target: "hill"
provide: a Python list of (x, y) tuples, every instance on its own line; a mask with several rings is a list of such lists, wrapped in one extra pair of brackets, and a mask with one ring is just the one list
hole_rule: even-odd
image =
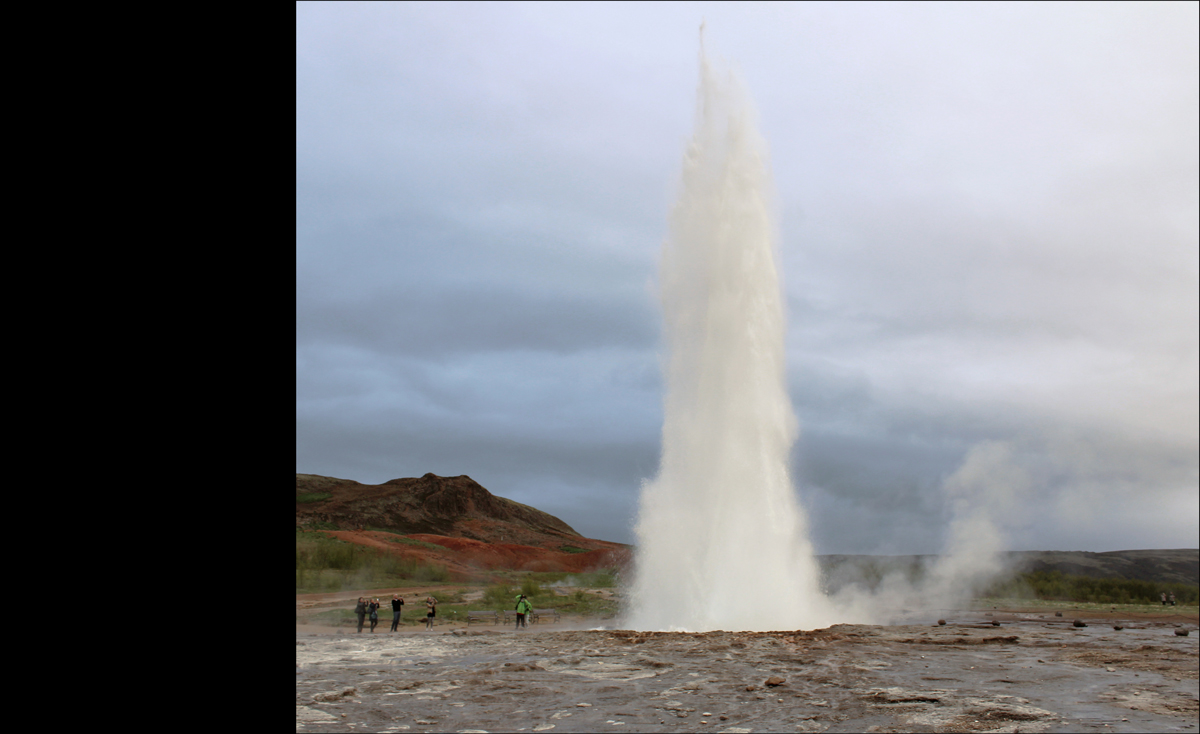
[(428, 473), (421, 477), (394, 479), (379, 485), (367, 485), (351, 480), (297, 473), (296, 530), (312, 531), (381, 553), (442, 566), (458, 577), (468, 576), (479, 571), (504, 570), (579, 572), (624, 565), (630, 559), (628, 546), (584, 537), (557, 517), (506, 498), (496, 496), (467, 476), (443, 477)]
[(379, 485), (364, 485), (352, 480), (297, 473), (297, 525), (319, 523), (336, 525), (342, 531), (369, 528), (389, 530), (401, 534), (425, 534), (467, 538), (491, 543), (502, 542), (532, 545), (558, 544), (583, 538), (575, 530), (557, 517), (514, 501), (495, 496), (468, 476), (442, 477), (427, 472), (423, 477), (394, 479)]
[[(1200, 549), (1149, 549), (1104, 552), (1062, 551), (1015, 551), (1001, 554), (1010, 573), (1058, 572), (1068, 575), (1095, 578), (1111, 578), (1164, 583), (1179, 583), (1195, 586), (1200, 584)], [(887, 574), (901, 572), (915, 578), (938, 557), (930, 555), (895, 556), (828, 555), (816, 557), (832, 591), (847, 583), (872, 583)]]
[(1018, 572), (1058, 571), (1064, 574), (1084, 576), (1094, 578), (1111, 578), (1194, 585), (1200, 584), (1200, 549), (1149, 549), (1145, 550), (1127, 550), (1096, 553), (1077, 551), (1035, 551), (1011, 552), (1006, 554)]

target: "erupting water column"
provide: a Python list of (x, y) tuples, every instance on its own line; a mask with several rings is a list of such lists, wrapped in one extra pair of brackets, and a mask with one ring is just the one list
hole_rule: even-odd
[(770, 185), (763, 144), (755, 128), (750, 105), (733, 76), (717, 78), (702, 48), (695, 133), (684, 158), (681, 195), (671, 215), (669, 236), (663, 247), (660, 282), (664, 320), (666, 393), (661, 464), (656, 479), (644, 483), (636, 531), (637, 550), (627, 625), (636, 629), (759, 630), (810, 628), (832, 623), (827, 601), (821, 594), (804, 516), (795, 498), (788, 469), (789, 451), (799, 429), (785, 385), (784, 313), (773, 245), (773, 227), (768, 204)]

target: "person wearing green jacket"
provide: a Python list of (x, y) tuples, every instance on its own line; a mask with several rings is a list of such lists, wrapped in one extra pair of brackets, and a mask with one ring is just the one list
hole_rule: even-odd
[(516, 610), (516, 629), (527, 627), (526, 622), (526, 616), (531, 610), (531, 605), (524, 594), (520, 594), (517, 599)]

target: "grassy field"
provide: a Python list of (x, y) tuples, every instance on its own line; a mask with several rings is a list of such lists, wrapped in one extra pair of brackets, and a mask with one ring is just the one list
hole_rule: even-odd
[[(438, 600), (436, 625), (466, 621), (468, 611), (505, 611), (514, 609), (517, 595), (524, 592), (535, 609), (556, 609), (561, 615), (605, 619), (614, 617), (620, 608), (617, 600), (582, 588), (561, 589), (562, 593), (541, 586), (535, 579), (527, 577), (519, 584), (494, 584), (484, 588), (484, 598), (468, 602), (463, 597), (478, 592), (483, 585), (467, 585), (437, 592), (433, 595)], [(339, 626), (354, 626), (358, 622), (351, 603), (345, 607), (327, 610), (297, 619), (306, 623)], [(424, 598), (409, 597), (402, 613), (402, 623), (406, 625), (425, 625), (425, 608)], [(390, 628), (392, 615), (389, 598), (380, 597), (379, 625)], [(592, 577), (586, 580), (611, 583), (612, 573), (575, 575), (572, 580), (579, 580), (580, 576)], [(556, 574), (528, 574), (532, 576)]]
[(1161, 603), (1147, 604), (1143, 603), (1129, 604), (1060, 600), (985, 597), (973, 600), (970, 605), (972, 609), (988, 609), (992, 608), (1007, 609), (1043, 609), (1050, 611), (1074, 609), (1084, 611), (1114, 611), (1122, 613), (1160, 614), (1169, 613), (1173, 610), (1183, 613), (1196, 613), (1199, 607), (1194, 603), (1189, 605), (1179, 604), (1174, 607), (1161, 605)]
[(409, 586), (449, 580), (449, 573), (443, 566), (425, 563), (349, 543), (318, 533), (303, 532), (298, 528), (296, 534), (296, 593), (332, 592), (347, 589), (370, 589)]
[(1193, 585), (1113, 578), (1095, 578), (1052, 571), (1015, 574), (995, 582), (981, 594), (988, 597), (1027, 600), (1090, 603), (1105, 605), (1161, 605), (1160, 593), (1174, 594), (1179, 605), (1193, 605), (1200, 603), (1200, 587)]
[[(562, 614), (603, 618), (615, 616), (618, 603), (608, 596), (587, 592), (582, 589), (612, 589), (619, 583), (615, 570), (588, 573), (544, 572), (531, 573), (507, 571), (485, 573), (477, 580), (454, 585), (452, 590), (438, 593), (438, 619), (441, 623), (465, 619), (467, 610), (505, 610), (514, 608), (516, 595), (524, 593), (538, 609), (557, 609)], [(422, 563), (377, 550), (345, 542), (319, 533), (303, 532), (298, 528), (296, 535), (296, 593), (322, 593), (352, 590), (408, 588), (449, 582), (450, 576), (445, 568), (437, 564)], [(330, 610), (304, 618), (319, 624), (357, 624), (351, 608)], [(410, 598), (404, 624), (424, 624), (424, 604)], [(436, 545), (404, 537), (391, 531), (376, 529), (394, 535), (389, 540), (398, 544), (442, 549)], [(387, 599), (383, 599), (379, 622), (390, 626), (392, 613)], [(484, 599), (466, 603), (464, 597), (482, 591)]]

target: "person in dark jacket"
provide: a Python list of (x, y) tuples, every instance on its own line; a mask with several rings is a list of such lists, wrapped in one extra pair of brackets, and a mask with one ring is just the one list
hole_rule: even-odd
[(373, 633), (378, 623), (378, 610), (381, 606), (378, 599), (376, 598), (369, 603), (368, 607), (370, 622), (370, 631)]
[(359, 597), (355, 610), (354, 610), (357, 617), (357, 632), (361, 633), (362, 631), (367, 611), (367, 604), (363, 597)]
[(391, 602), (393, 614), (393, 618), (391, 628), (391, 632), (396, 632), (401, 618), (403, 605), (405, 604), (403, 597), (394, 594)]

